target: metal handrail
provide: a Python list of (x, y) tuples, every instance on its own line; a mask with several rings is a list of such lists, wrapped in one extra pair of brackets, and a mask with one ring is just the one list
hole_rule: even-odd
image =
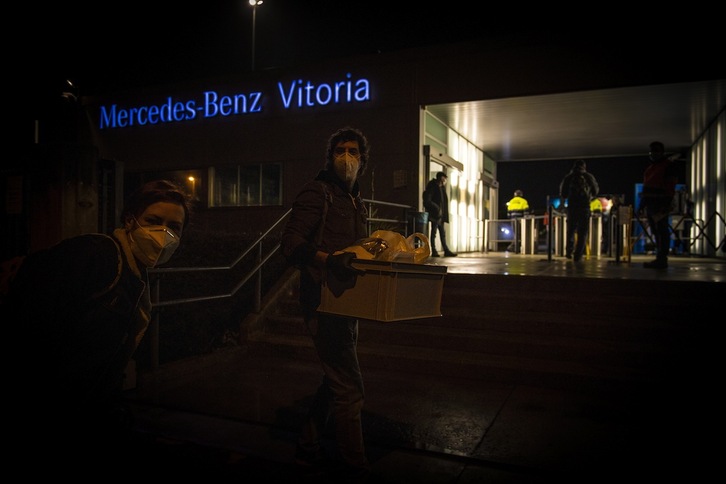
[[(275, 253), (279, 250), (279, 243), (263, 258), (260, 252), (263, 240), (291, 213), (292, 209), (289, 209), (267, 230), (258, 237), (237, 259), (227, 266), (187, 267), (153, 268), (148, 271), (150, 275), (159, 275), (167, 273), (196, 272), (203, 272), (221, 270), (231, 270), (238, 264), (256, 247), (258, 247), (258, 262), (252, 269), (248, 275), (239, 283), (235, 287), (230, 293), (221, 295), (191, 298), (186, 298), (161, 302), (158, 299), (158, 293), (156, 298), (152, 297), (152, 307), (157, 308), (165, 306), (217, 299), (233, 296), (262, 266)], [(155, 277), (154, 285), (158, 288), (160, 277)]]
[[(363, 202), (370, 205), (374, 204), (404, 209), (404, 220), (396, 219), (369, 217), (367, 221), (368, 223), (367, 227), (369, 235), (371, 232), (372, 223), (388, 223), (402, 225), (404, 226), (404, 235), (408, 235), (408, 223), (407, 214), (413, 207), (409, 205), (401, 204), (370, 199), (363, 199)], [(370, 209), (368, 213), (371, 213)]]
[[(262, 269), (265, 265), (280, 249), (279, 242), (265, 254), (262, 253), (262, 244), (265, 238), (276, 228), (285, 221), (292, 211), (291, 207), (230, 264), (226, 266), (182, 267), (154, 268), (148, 270), (151, 280), (152, 319), (147, 333), (150, 341), (151, 364), (152, 370), (157, 370), (159, 366), (159, 348), (160, 308), (168, 306), (231, 298), (251, 279), (256, 276), (256, 282), (254, 298), (254, 311), (259, 312), (261, 308), (262, 294)], [(233, 269), (249, 254), (256, 249), (257, 257), (255, 264), (232, 289), (229, 293), (206, 296), (183, 298), (164, 301), (160, 301), (160, 283), (163, 275), (195, 272), (228, 271)], [(364, 203), (396, 207), (411, 210), (411, 206), (389, 202), (367, 199), (363, 199)], [(370, 232), (370, 222), (408, 223), (404, 214), (404, 220), (390, 219), (370, 219), (368, 228)]]
[[(288, 217), (293, 209), (289, 209), (268, 229), (263, 233), (238, 257), (229, 266), (159, 268), (149, 269), (150, 276), (154, 276), (151, 288), (152, 316), (148, 332), (150, 341), (151, 363), (152, 370), (157, 370), (159, 366), (159, 340), (160, 314), (159, 307), (229, 298), (235, 295), (240, 288), (250, 280), (253, 276), (257, 276), (254, 298), (255, 311), (259, 311), (261, 304), (262, 268), (265, 264), (280, 248), (279, 242), (263, 257), (262, 252), (262, 242), (270, 233)], [(196, 272), (202, 272), (224, 270), (231, 270), (245, 258), (245, 257), (257, 247), (257, 260), (255, 265), (229, 293), (210, 296), (185, 298), (160, 302), (160, 287), (161, 275), (169, 273)]]

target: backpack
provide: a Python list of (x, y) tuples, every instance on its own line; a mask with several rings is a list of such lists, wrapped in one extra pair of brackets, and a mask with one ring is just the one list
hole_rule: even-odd
[(583, 201), (589, 203), (592, 197), (591, 192), (591, 188), (583, 174), (575, 174), (570, 181), (568, 197), (570, 202), (575, 201)]

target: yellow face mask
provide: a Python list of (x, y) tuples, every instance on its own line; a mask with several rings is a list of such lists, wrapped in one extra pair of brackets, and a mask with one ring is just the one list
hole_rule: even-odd
[(356, 157), (347, 152), (340, 155), (336, 155), (334, 159), (333, 167), (336, 174), (340, 179), (348, 183), (355, 181), (360, 165), (360, 161), (359, 157)]
[(157, 225), (141, 226), (136, 222), (137, 226), (129, 235), (130, 244), (132, 252), (137, 259), (147, 267), (152, 267), (167, 262), (171, 257), (179, 245), (179, 237), (165, 226)]

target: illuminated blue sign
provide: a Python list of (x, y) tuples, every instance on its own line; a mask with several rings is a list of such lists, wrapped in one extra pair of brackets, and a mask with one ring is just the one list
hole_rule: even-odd
[[(122, 107), (115, 104), (100, 107), (99, 124), (100, 129), (153, 125), (164, 123), (191, 121), (200, 117), (205, 118), (222, 117), (260, 113), (264, 110), (264, 102), (267, 98), (263, 92), (236, 93), (231, 95), (222, 95), (215, 91), (204, 91), (199, 99), (177, 100), (170, 95), (163, 103), (133, 107)], [(366, 102), (371, 100), (371, 88), (369, 79), (353, 80), (351, 74), (347, 72), (345, 80), (328, 83), (316, 83), (299, 79), (286, 84), (277, 82), (277, 93), (279, 102), (284, 110)]]

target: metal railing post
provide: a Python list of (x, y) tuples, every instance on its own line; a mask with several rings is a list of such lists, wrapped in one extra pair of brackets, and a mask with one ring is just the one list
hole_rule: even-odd
[[(255, 296), (255, 302), (254, 304), (255, 312), (259, 312), (261, 307), (262, 289), (262, 271), (261, 269), (256, 272), (256, 282), (254, 294)], [(261, 267), (262, 255), (262, 240), (260, 237), (257, 247), (258, 247), (256, 261), (256, 265)]]
[(553, 223), (553, 209), (548, 196), (547, 199), (547, 243), (548, 261), (552, 261), (553, 248), (552, 245), (553, 233), (552, 229)]

